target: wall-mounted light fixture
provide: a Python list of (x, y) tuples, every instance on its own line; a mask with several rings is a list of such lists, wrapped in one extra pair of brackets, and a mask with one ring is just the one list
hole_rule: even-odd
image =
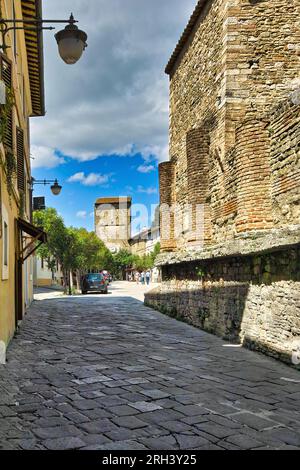
[(55, 35), (56, 40), (58, 45), (59, 53), (64, 62), (68, 64), (75, 64), (80, 58), (84, 50), (87, 46), (87, 34), (76, 26), (77, 21), (74, 19), (73, 14), (71, 14), (69, 20), (45, 20), (40, 18), (34, 19), (0, 19), (0, 31), (2, 32), (3, 42), (0, 46), (0, 48), (4, 53), (8, 47), (6, 44), (6, 36), (9, 31), (14, 30), (27, 30), (32, 31), (51, 30), (56, 29), (52, 26), (42, 26), (47, 23), (67, 23), (66, 27)]
[(42, 180), (38, 180), (32, 177), (31, 180), (31, 188), (33, 191), (33, 186), (36, 185), (50, 185), (51, 183), (51, 187), (50, 188), (53, 194), (53, 195), (58, 196), (61, 192), (62, 188), (61, 184), (60, 186), (57, 179), (53, 180), (45, 180), (47, 179)]

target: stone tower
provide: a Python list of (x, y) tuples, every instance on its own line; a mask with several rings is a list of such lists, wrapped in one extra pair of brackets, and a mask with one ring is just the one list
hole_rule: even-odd
[(115, 253), (122, 249), (129, 249), (129, 240), (131, 236), (131, 209), (132, 199), (129, 197), (109, 197), (107, 198), (100, 198), (96, 200), (95, 207), (95, 231), (97, 235), (105, 244), (112, 253)]

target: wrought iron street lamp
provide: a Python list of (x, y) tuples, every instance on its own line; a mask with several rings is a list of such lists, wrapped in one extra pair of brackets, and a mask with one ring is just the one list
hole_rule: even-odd
[(31, 180), (31, 188), (33, 192), (33, 186), (36, 185), (50, 185), (51, 183), (51, 187), (50, 188), (53, 194), (53, 195), (58, 196), (61, 192), (62, 188), (61, 184), (60, 186), (57, 179), (53, 180), (45, 180), (47, 179), (41, 180), (36, 180), (36, 179), (32, 177)]
[(53, 195), (58, 196), (61, 192), (62, 188), (61, 184), (60, 186), (57, 179), (53, 180), (49, 180), (45, 179), (43, 180), (38, 180), (32, 177), (31, 176), (31, 180), (29, 182), (30, 187), (29, 191), (30, 195), (30, 219), (32, 222), (33, 206), (33, 194), (34, 186), (37, 185), (45, 185), (43, 186), (49, 185)]
[(72, 13), (70, 17), (69, 23), (64, 29), (58, 32), (55, 36), (58, 45), (59, 53), (62, 59), (68, 64), (73, 64), (77, 62), (80, 58), (84, 50), (87, 46), (87, 35), (84, 31), (77, 29), (79, 28), (75, 25), (75, 21)]
[(9, 31), (14, 30), (38, 31), (45, 30), (51, 30), (56, 29), (52, 26), (43, 26), (47, 23), (67, 23), (66, 27), (55, 35), (56, 40), (58, 45), (59, 53), (64, 62), (68, 64), (75, 64), (80, 58), (84, 50), (87, 46), (87, 34), (76, 26), (77, 21), (74, 19), (73, 14), (71, 14), (69, 20), (45, 20), (40, 18), (34, 19), (0, 19), (0, 29), (3, 38), (3, 42), (0, 47), (4, 53), (9, 46), (6, 45), (6, 36)]

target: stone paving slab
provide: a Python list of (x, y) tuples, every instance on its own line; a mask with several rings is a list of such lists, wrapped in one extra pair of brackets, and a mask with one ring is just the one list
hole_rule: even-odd
[(146, 307), (134, 297), (141, 298), (141, 292), (135, 293), (139, 286), (130, 286), (126, 283), (116, 283), (108, 296), (89, 295), (68, 298), (54, 293), (43, 294), (34, 304), (9, 348), (7, 365), (0, 367), (0, 449), (80, 449), (119, 450), (150, 449), (155, 450), (204, 449), (300, 449), (300, 375), (298, 371), (259, 354), (241, 348), (231, 347), (222, 340), (183, 323), (167, 317)]

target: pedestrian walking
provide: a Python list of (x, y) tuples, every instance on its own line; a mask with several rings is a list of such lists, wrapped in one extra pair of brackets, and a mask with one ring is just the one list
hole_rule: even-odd
[(146, 272), (142, 271), (141, 276), (141, 282), (144, 286), (145, 282), (145, 273)]
[(151, 274), (149, 270), (147, 270), (146, 275), (146, 283), (149, 287), (150, 282)]

